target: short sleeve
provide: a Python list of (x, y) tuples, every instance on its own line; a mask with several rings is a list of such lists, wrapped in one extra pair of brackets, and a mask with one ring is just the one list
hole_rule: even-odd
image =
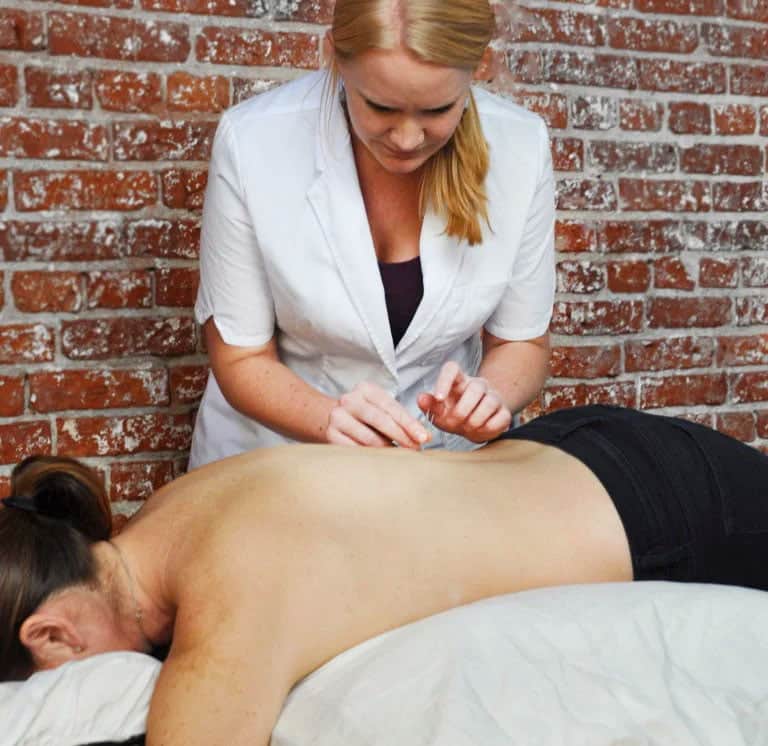
[(548, 132), (542, 121), (539, 133), (539, 170), (537, 186), (530, 204), (516, 257), (505, 293), (501, 302), (485, 325), (488, 332), (502, 339), (519, 341), (541, 336), (548, 330), (553, 308), (555, 285), (554, 235), (555, 215), (555, 199), (554, 178)]
[(229, 120), (226, 115), (220, 121), (214, 140), (203, 209), (200, 254), (200, 283), (195, 306), (196, 319), (200, 325), (212, 317), (223, 340), (228, 344), (239, 346), (262, 346), (274, 336), (274, 306), (262, 255), (251, 216), (247, 208), (238, 162), (236, 140)]

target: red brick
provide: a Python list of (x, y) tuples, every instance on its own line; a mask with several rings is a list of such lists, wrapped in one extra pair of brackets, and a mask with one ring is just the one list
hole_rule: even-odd
[(556, 171), (582, 171), (584, 164), (584, 146), (581, 140), (573, 138), (553, 138), (551, 142), (553, 166)]
[(149, 414), (130, 416), (63, 418), (57, 421), (57, 431), (58, 447), (60, 451), (74, 457), (97, 456), (107, 456), (148, 452), (187, 450), (190, 444), (192, 424), (190, 415)]
[(571, 123), (574, 128), (581, 129), (607, 130), (616, 127), (618, 120), (617, 101), (608, 97), (589, 95), (575, 97), (571, 103)]
[(744, 287), (768, 287), (768, 257), (760, 256), (755, 256), (751, 257), (746, 257), (741, 259), (741, 268)]
[(561, 94), (532, 91), (521, 91), (516, 93), (516, 99), (519, 104), (543, 117), (550, 129), (565, 129), (568, 125), (568, 108), (567, 97)]
[(173, 463), (169, 461), (150, 461), (132, 462), (117, 462), (110, 465), (110, 500), (114, 502), (127, 501), (143, 501), (150, 497), (154, 492), (174, 478)]
[(609, 262), (607, 266), (607, 285), (609, 290), (618, 293), (633, 293), (646, 291), (650, 285), (650, 269), (647, 261), (622, 261), (620, 262)]
[(558, 220), (555, 225), (555, 247), (558, 252), (568, 253), (585, 252), (594, 251), (596, 247), (596, 232), (594, 226), (576, 221)]
[(731, 320), (732, 302), (730, 298), (715, 297), (701, 298), (680, 298), (660, 297), (649, 300), (648, 323), (651, 328), (705, 328), (723, 326), (729, 324)]
[(746, 135), (755, 133), (757, 120), (754, 107), (746, 104), (720, 104), (713, 107), (716, 134), (725, 135)]
[(726, 12), (729, 17), (761, 23), (768, 23), (768, 4), (763, 0), (726, 0)]
[(700, 260), (699, 269), (699, 284), (703, 287), (730, 288), (738, 287), (739, 277), (739, 265), (737, 260), (726, 260), (718, 259), (704, 258)]
[(0, 326), (0, 364), (17, 364), (37, 362), (47, 362), (53, 360), (54, 354), (54, 330), (41, 324), (17, 324)]
[(663, 52), (677, 54), (685, 54), (693, 52), (698, 46), (699, 42), (697, 27), (692, 24), (685, 24), (670, 20), (659, 21), (636, 18), (613, 18), (608, 20), (608, 32), (609, 46), (621, 49), (627, 49), (633, 52)]
[(182, 72), (176, 72), (167, 76), (167, 97), (169, 109), (177, 111), (220, 112), (227, 108), (230, 102), (230, 87), (228, 78), (221, 76), (207, 76), (201, 77)]
[(737, 323), (739, 326), (758, 325), (763, 325), (768, 323), (768, 301), (760, 297), (751, 296), (737, 299), (736, 306)]
[(545, 50), (542, 54), (542, 65), (541, 74), (544, 81), (550, 82), (588, 86), (633, 89), (637, 87), (638, 82), (636, 61), (631, 58), (611, 55), (553, 50)]
[(162, 79), (160, 75), (153, 73), (139, 73), (127, 71), (103, 70), (94, 73), (96, 95), (102, 108), (108, 111), (115, 111), (137, 113), (149, 113), (159, 110), (162, 103)]
[(199, 254), (200, 226), (197, 220), (150, 220), (127, 221), (125, 230), (126, 250), (130, 256), (149, 256), (165, 258), (173, 258), (196, 259)]
[(726, 26), (719, 24), (704, 24), (702, 28), (702, 34), (710, 55), (746, 58), (768, 59), (768, 28), (753, 28), (734, 26)]
[(113, 270), (95, 271), (88, 273), (86, 280), (86, 293), (87, 301), (86, 305), (87, 309), (100, 308), (146, 308), (152, 306), (152, 278), (149, 270)]
[(768, 437), (768, 411), (766, 412), (758, 412), (757, 421), (757, 436), (764, 438)]
[(765, 183), (761, 181), (751, 182), (720, 182), (712, 184), (713, 210), (733, 212), (746, 211), (762, 212), (768, 209), (768, 198), (766, 194)]
[(634, 8), (641, 12), (667, 14), (718, 16), (722, 13), (723, 7), (723, 0), (634, 0)]
[(557, 288), (558, 292), (585, 294), (597, 292), (605, 286), (604, 268), (589, 261), (566, 261), (557, 263)]
[(0, 49), (29, 52), (44, 50), (46, 45), (43, 14), (39, 13), (29, 13), (17, 10), (4, 8), (0, 10)]
[(589, 163), (603, 172), (609, 171), (628, 172), (674, 172), (678, 164), (675, 145), (664, 143), (621, 142), (609, 141), (591, 141), (588, 149)]
[(37, 420), (38, 421), (15, 422), (7, 424), (0, 424), (0, 464), (15, 464), (30, 455), (49, 455), (52, 451), (51, 427), (49, 422)]
[(583, 210), (612, 211), (616, 209), (616, 196), (613, 184), (596, 179), (562, 179), (557, 182), (557, 207), (561, 210)]
[(761, 401), (768, 401), (768, 373), (760, 371), (761, 372), (751, 372), (736, 374), (731, 377), (731, 383), (733, 392), (732, 399), (733, 403), (739, 403)]
[(157, 306), (186, 307), (193, 307), (195, 300), (199, 282), (199, 273), (197, 268), (173, 267), (175, 268), (161, 268), (157, 270), (157, 277), (156, 302)]
[(543, 82), (544, 65), (544, 61), (540, 52), (526, 49), (518, 49), (514, 47), (509, 52), (507, 56), (507, 65), (514, 80), (518, 83), (523, 83), (538, 84)]
[(751, 336), (726, 336), (718, 338), (717, 364), (721, 366), (768, 365), (768, 334), (758, 334)]
[(61, 159), (72, 160), (93, 160), (106, 161), (108, 156), (108, 140), (106, 127), (100, 125), (96, 125), (70, 119), (47, 120), (8, 117), (0, 119), (0, 156), (15, 158)]
[(711, 202), (710, 186), (707, 182), (696, 182), (667, 180), (619, 179), (619, 191), (622, 209), (630, 211), (675, 211), (696, 212), (709, 211)]
[(9, 221), (0, 223), (0, 250), (7, 261), (84, 261), (120, 258), (120, 226), (113, 222), (35, 222)]
[(730, 91), (732, 94), (764, 97), (768, 96), (768, 66), (752, 66), (740, 64), (735, 64), (731, 66), (730, 83)]
[(317, 36), (299, 32), (272, 32), (256, 29), (228, 27), (224, 28), (205, 27), (196, 39), (195, 47), (197, 61), (233, 65), (288, 67), (312, 69), (319, 67), (319, 45)]
[(133, 7), (133, 0), (57, 0), (60, 4), (100, 8), (106, 8), (129, 9)]
[(208, 367), (204, 365), (182, 365), (170, 367), (170, 381), (172, 403), (188, 404), (197, 403), (202, 397), (207, 382), (209, 371)]
[(20, 311), (31, 313), (40, 312), (78, 312), (82, 306), (81, 276), (76, 272), (62, 272), (28, 271), (14, 273), (11, 282), (11, 287), (16, 307)]
[(216, 128), (216, 123), (207, 121), (192, 121), (184, 122), (133, 121), (114, 123), (114, 158), (119, 161), (193, 160), (209, 160), (211, 147)]
[(705, 404), (714, 405), (723, 403), (727, 395), (727, 383), (725, 374), (702, 374), (700, 375), (688, 375), (670, 376), (662, 378), (644, 378), (640, 380), (640, 407), (644, 409), (674, 406), (691, 406), (699, 404)]
[(722, 413), (718, 413), (716, 419), (716, 429), (732, 437), (747, 443), (755, 439), (756, 435), (755, 418), (753, 412), (726, 412)]
[(675, 60), (644, 58), (638, 61), (639, 80), (638, 87), (643, 90), (702, 94), (722, 93), (726, 92), (726, 82), (727, 78), (725, 66), (719, 63), (701, 62), (686, 62)]
[(504, 37), (513, 42), (542, 42), (588, 46), (602, 46), (604, 41), (603, 19), (594, 14), (580, 13), (567, 10), (563, 11), (551, 8), (521, 8), (521, 12), (515, 13)]
[(28, 106), (42, 108), (85, 109), (93, 108), (92, 83), (92, 76), (89, 71), (69, 72), (61, 72), (45, 68), (29, 67), (24, 70)]
[(763, 106), (760, 110), (760, 134), (764, 136), (768, 136), (768, 106)]
[(24, 376), (0, 375), (0, 417), (15, 417), (23, 414), (24, 410)]
[(619, 103), (619, 122), (621, 129), (629, 131), (659, 131), (662, 127), (664, 111), (664, 107), (661, 103), (635, 99), (621, 99)]
[(711, 113), (709, 105), (702, 103), (684, 102), (680, 103), (669, 103), (669, 130), (677, 134), (710, 134), (712, 129), (711, 120)]
[(609, 221), (601, 225), (598, 234), (598, 249), (605, 253), (662, 253), (680, 248), (677, 244), (679, 229), (679, 223), (668, 220), (657, 220), (653, 221)]
[(681, 260), (677, 257), (665, 257), (654, 261), (654, 288), (673, 289), (688, 291), (695, 289), (695, 281), (690, 275), (687, 268)]
[(161, 177), (162, 189), (162, 201), (166, 207), (190, 210), (202, 210), (204, 195), (207, 180), (207, 171), (203, 170), (177, 169), (162, 171)]
[(627, 372), (677, 370), (711, 366), (714, 358), (714, 345), (712, 339), (704, 337), (666, 337), (661, 339), (633, 340), (625, 340), (625, 368)]
[[(736, 250), (758, 250), (763, 251), (768, 250), (768, 224), (763, 220), (744, 220), (736, 222), (729, 221), (725, 223), (726, 228), (733, 226), (733, 235), (728, 237), (732, 239), (728, 248)], [(723, 248), (727, 245), (724, 243)]]
[(141, 62), (186, 62), (190, 50), (189, 32), (186, 24), (158, 21), (143, 21), (131, 18), (84, 14), (51, 12), (49, 16), (49, 52), (54, 55), (69, 55)]
[(41, 413), (71, 410), (122, 408), (148, 406), (163, 406), (169, 403), (168, 377), (165, 368), (130, 370), (119, 369), (111, 370), (69, 370), (36, 372), (29, 374), (30, 392), (30, 406), (32, 410)]
[(635, 383), (625, 382), (613, 382), (600, 384), (581, 384), (547, 386), (541, 394), (541, 398), (544, 408), (548, 411), (595, 404), (614, 405), (629, 407), (635, 407), (637, 403)]
[(275, 17), (279, 20), (288, 20), (309, 23), (324, 24), (330, 24), (333, 13), (334, 0), (295, 0), (291, 2), (279, 4), (275, 11)]
[(551, 376), (557, 378), (592, 378), (615, 377), (621, 372), (621, 349), (619, 345), (615, 344), (608, 346), (601, 345), (577, 346), (559, 346), (553, 348), (550, 362), (551, 370)]
[(8, 182), (7, 184), (8, 171), (4, 170), (0, 170), (0, 211), (5, 210), (7, 206), (8, 202)]
[(14, 183), (17, 211), (50, 210), (64, 208), (79, 210), (135, 210), (155, 204), (157, 200), (157, 186), (154, 174), (147, 171), (97, 171), (75, 170), (58, 172), (40, 170), (14, 173)]
[(681, 151), (681, 170), (690, 173), (725, 174), (738, 175), (757, 175), (761, 173), (763, 165), (763, 155), (760, 146), (736, 144), (727, 145), (715, 144), (699, 144)]
[(10, 494), (10, 478), (6, 476), (0, 476), (0, 498), (8, 497)]
[(190, 354), (195, 351), (196, 337), (194, 323), (191, 318), (181, 317), (159, 318), (131, 317), (117, 317), (108, 319), (93, 319), (62, 322), (62, 352), (72, 360), (95, 360), (142, 355), (171, 356)]
[(643, 316), (643, 303), (638, 301), (599, 301), (575, 302), (557, 301), (554, 306), (551, 327), (552, 333), (571, 335), (611, 334), (624, 334), (637, 332), (642, 328)]
[(10, 65), (0, 65), (0, 106), (7, 107), (12, 107), (16, 105), (19, 99), (18, 76), (17, 67)]
[(187, 13), (211, 15), (260, 17), (267, 12), (266, 0), (141, 0), (141, 7), (146, 10), (162, 11), (176, 13)]

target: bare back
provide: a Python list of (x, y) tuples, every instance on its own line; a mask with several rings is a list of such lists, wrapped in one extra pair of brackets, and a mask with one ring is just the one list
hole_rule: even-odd
[[(129, 531), (144, 543), (168, 548), (164, 583), (169, 602), (177, 609), (172, 652), (162, 674), (150, 716), (148, 744), (266, 744), (285, 695), (299, 679), (341, 651), (386, 630), (479, 598), (542, 585), (631, 579), (631, 568), (625, 536), (612, 502), (596, 478), (580, 462), (553, 448), (523, 441), (502, 441), (473, 453), (387, 451), (307, 445), (257, 451), (199, 469), (161, 490)], [(202, 708), (220, 714), (206, 719), (192, 716)]]

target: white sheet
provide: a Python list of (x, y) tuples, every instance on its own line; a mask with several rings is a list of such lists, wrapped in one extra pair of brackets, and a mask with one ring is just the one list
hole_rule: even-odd
[(344, 653), (305, 679), (290, 695), (272, 739), (272, 746), (648, 746), (755, 746), (768, 744), (768, 593), (719, 586), (637, 583), (541, 589), (480, 602), (392, 631)]
[(0, 746), (73, 746), (103, 741), (124, 740), (145, 731), (149, 702), (160, 667), (159, 661), (138, 653), (110, 653), (67, 664), (56, 669), (36, 674), (26, 681), (0, 684)]
[[(272, 746), (674, 746), (768, 746), (768, 593), (729, 587), (656, 583), (636, 583), (542, 589), (491, 599), (445, 613), (393, 631), (348, 650), (305, 679), (290, 694), (273, 735)], [(0, 684), (0, 746), (64, 746), (127, 738), (144, 730), (149, 699), (160, 664), (140, 654), (119, 653), (100, 656), (37, 675), (22, 684)]]

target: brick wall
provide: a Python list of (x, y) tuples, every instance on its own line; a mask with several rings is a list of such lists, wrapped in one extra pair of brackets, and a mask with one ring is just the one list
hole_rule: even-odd
[[(330, 14), (331, 0), (7, 0), (0, 6), (0, 489), (5, 492), (10, 465), (30, 451), (81, 456), (102, 470), (120, 510), (183, 470), (194, 414), (206, 378), (205, 353), (190, 312), (196, 290), (199, 217), (211, 141), (219, 113), (233, 103), (319, 64), (320, 37)], [(768, 443), (768, 189), (765, 179), (768, 144), (768, 0), (601, 0), (498, 5), (499, 33), (483, 74), (493, 86), (542, 114), (549, 123), (558, 182), (558, 295), (552, 327), (555, 343), (553, 376), (539, 403), (525, 412), (587, 402), (611, 402), (687, 414), (764, 448)]]

